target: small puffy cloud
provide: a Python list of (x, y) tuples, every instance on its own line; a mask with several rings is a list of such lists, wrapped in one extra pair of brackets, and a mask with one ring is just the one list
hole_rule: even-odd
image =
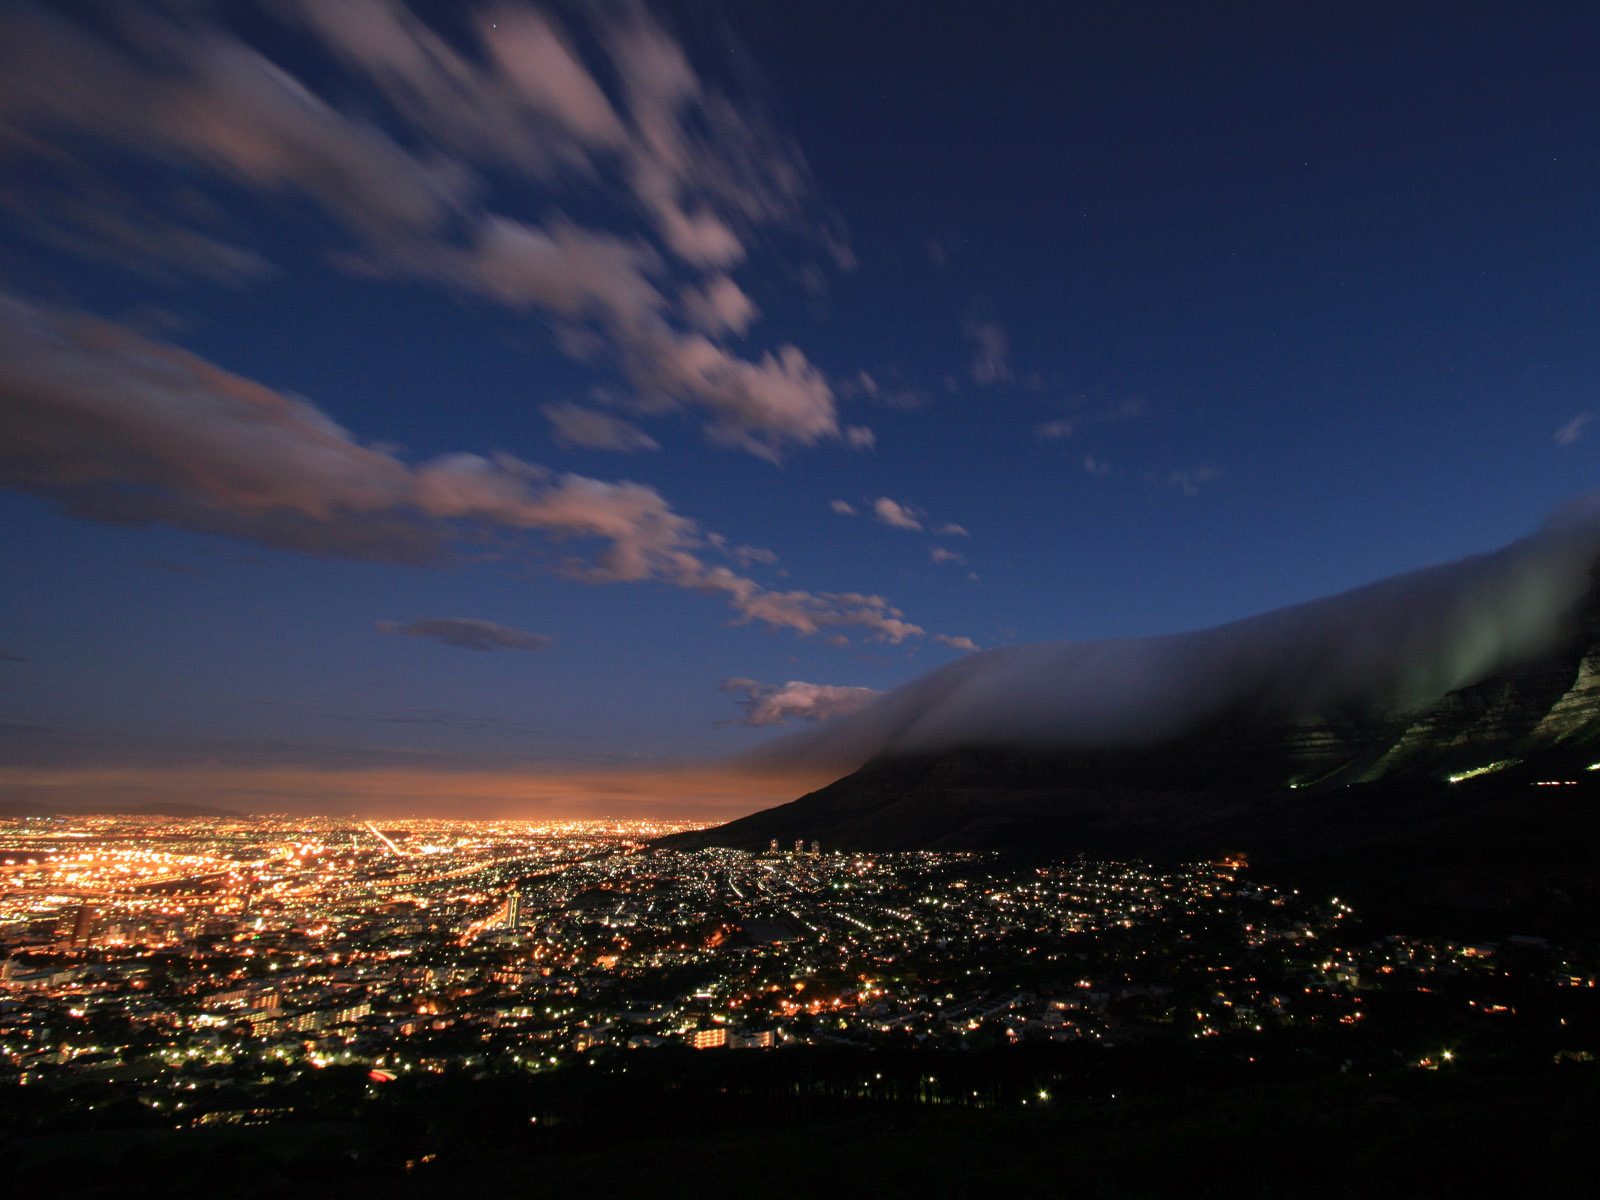
[(545, 406), (542, 411), (551, 422), (557, 442), (563, 446), (631, 453), (643, 450), (656, 450), (660, 445), (642, 430), (630, 422), (606, 413), (571, 404)]
[(486, 621), (461, 618), (428, 618), (405, 623), (382, 621), (376, 623), (376, 630), (388, 634), (398, 634), (435, 640), (451, 646), (480, 652), (505, 649), (540, 650), (551, 644), (547, 636), (512, 628)]
[(972, 639), (962, 636), (941, 635), (933, 635), (932, 640), (941, 645), (954, 649), (970, 652), (976, 652), (979, 648)]
[(659, 256), (641, 241), (585, 230), (564, 221), (541, 227), (490, 214), (476, 227), (474, 248), (461, 254), (443, 252), (418, 265), (517, 309), (533, 303), (564, 318), (598, 317), (616, 331), (636, 331), (652, 325), (667, 302), (651, 278), (663, 270)]
[(751, 726), (783, 725), (794, 719), (818, 722), (855, 713), (884, 693), (871, 688), (815, 684), (801, 681), (790, 681), (782, 685), (769, 685), (747, 678), (731, 678), (720, 683), (718, 689), (735, 695), (746, 715), (736, 723)]
[(1090, 455), (1086, 455), (1083, 461), (1083, 465), (1085, 472), (1092, 476), (1104, 477), (1112, 474), (1112, 467), (1105, 459)]
[(970, 537), (969, 531), (964, 527), (955, 523), (947, 523), (936, 528), (933, 532), (939, 536)]
[(679, 296), (684, 316), (692, 326), (714, 337), (726, 332), (742, 335), (759, 313), (755, 304), (733, 279), (719, 272), (702, 285), (685, 287)]
[(976, 347), (974, 358), (970, 370), (972, 381), (983, 387), (1011, 380), (1012, 374), (1009, 358), (1009, 338), (1005, 330), (995, 321), (984, 319), (972, 319), (963, 324), (963, 331)]
[(670, 395), (707, 407), (714, 420), (706, 428), (712, 439), (776, 461), (785, 443), (811, 445), (823, 438), (836, 438), (839, 432), (833, 394), (825, 378), (797, 347), (786, 345), (751, 362), (731, 354), (702, 338), (690, 336), (663, 347), (652, 363), (648, 379)]
[(1558, 445), (1567, 446), (1574, 444), (1582, 437), (1586, 427), (1595, 420), (1595, 414), (1591, 412), (1581, 412), (1557, 430), (1554, 436), (1554, 440)]
[(1065, 419), (1056, 419), (1040, 423), (1034, 430), (1035, 436), (1042, 440), (1053, 441), (1063, 440), (1073, 435), (1074, 429), (1072, 422)]
[(915, 514), (915, 510), (909, 506), (903, 505), (887, 497), (880, 497), (872, 503), (873, 515), (878, 522), (889, 527), (909, 531), (921, 531), (924, 527)]
[(850, 448), (858, 450), (869, 450), (874, 448), (876, 444), (876, 437), (871, 429), (860, 426), (847, 426), (844, 431), (845, 441)]
[(930, 553), (931, 561), (936, 564), (942, 564), (951, 563), (965, 566), (967, 560), (960, 554), (941, 546), (936, 546), (931, 549)]
[(1166, 478), (1166, 485), (1191, 497), (1198, 496), (1204, 486), (1222, 477), (1223, 473), (1220, 469), (1212, 466), (1203, 465), (1198, 467), (1171, 470)]
[(858, 515), (858, 510), (851, 504), (843, 500), (836, 499), (830, 502), (830, 509), (834, 514), (853, 516)]

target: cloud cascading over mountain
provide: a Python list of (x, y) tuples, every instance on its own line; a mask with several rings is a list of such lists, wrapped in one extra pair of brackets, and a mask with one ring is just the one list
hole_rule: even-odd
[(1600, 511), (1591, 495), (1568, 504), (1536, 533), (1495, 551), (1389, 578), (1351, 591), (1196, 632), (1098, 642), (1050, 642), (995, 649), (969, 656), (901, 687), (860, 711), (757, 751), (751, 760), (767, 766), (821, 765), (845, 769), (875, 757), (930, 753), (953, 748), (1008, 745), (1065, 750), (1136, 746), (1181, 736), (1223, 719), (1280, 721), (1319, 711), (1355, 709), (1399, 713), (1421, 708), (1445, 694), (1546, 654), (1570, 636), (1600, 547)]

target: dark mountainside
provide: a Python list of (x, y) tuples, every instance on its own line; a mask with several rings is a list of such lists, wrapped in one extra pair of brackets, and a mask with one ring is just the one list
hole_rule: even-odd
[(1069, 752), (984, 747), (870, 761), (847, 777), (792, 802), (713, 829), (666, 839), (673, 846), (721, 845), (753, 850), (817, 839), (826, 850), (982, 849), (1037, 856), (1190, 861), (1243, 853), (1265, 878), (1340, 889), (1377, 907), (1524, 918), (1561, 921), (1599, 913), (1600, 771), (1587, 770), (1600, 759), (1600, 587), (1597, 581), (1572, 622), (1572, 635), (1554, 652), (1407, 711), (1380, 702), (1270, 722), (1244, 711), (1160, 744)]

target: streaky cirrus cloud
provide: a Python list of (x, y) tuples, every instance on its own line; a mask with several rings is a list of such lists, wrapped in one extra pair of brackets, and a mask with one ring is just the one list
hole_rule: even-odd
[[(342, 258), (373, 275), (430, 279), (477, 292), (513, 307), (535, 306), (561, 321), (593, 323), (608, 341), (644, 412), (677, 405), (704, 411), (711, 440), (777, 461), (787, 448), (838, 439), (862, 449), (867, 430), (841, 430), (833, 388), (798, 347), (784, 344), (747, 359), (720, 340), (747, 332), (758, 310), (726, 271), (746, 256), (749, 237), (766, 226), (798, 234), (840, 261), (848, 257), (831, 220), (817, 214), (805, 161), (748, 100), (739, 105), (700, 78), (680, 46), (641, 4), (571, 10), (590, 36), (574, 39), (551, 14), (525, 3), (464, 6), (465, 46), (446, 38), (412, 9), (394, 0), (285, 1), (237, 11), (313, 36), (345, 73), (332, 81), (301, 76), (248, 41), (207, 6), (129, 9), (116, 42), (42, 7), (17, 6), (0, 15), (0, 155), (73, 166), (61, 179), (95, 180), (97, 162), (130, 155), (152, 166), (266, 194), (307, 200), (359, 247)], [(9, 200), (19, 213), (47, 212), (54, 240), (242, 279), (265, 268), (259, 257), (155, 209), (158, 188), (141, 197), (65, 196), (47, 206), (21, 193)], [(493, 173), (508, 171), (545, 189), (551, 211), (562, 197), (631, 199), (637, 229), (585, 230), (557, 215), (538, 226), (493, 212)], [(113, 207), (149, 209), (108, 219)]]
[(651, 581), (721, 597), (743, 621), (842, 639), (846, 629), (892, 643), (928, 635), (882, 596), (862, 593), (776, 591), (707, 558), (726, 544), (677, 511), (649, 485), (552, 472), (509, 455), (448, 454), (414, 465), (387, 449), (363, 445), (314, 405), (239, 377), (174, 346), (150, 340), (114, 323), (0, 294), (0, 484), (52, 498), (73, 514), (122, 523), (158, 522), (315, 555), (397, 562), (438, 562), (462, 537), (540, 533), (559, 573), (592, 583)]
[(815, 733), (797, 734), (751, 755), (754, 763), (850, 768), (874, 756), (924, 753), (959, 747), (1008, 745), (1058, 749), (1140, 746), (1200, 730), (1220, 718), (1284, 720), (1330, 711), (1406, 713), (1512, 666), (1533, 661), (1570, 637), (1593, 584), (1590, 573), (1600, 554), (1600, 492), (1569, 504), (1534, 535), (1488, 553), (1390, 578), (1348, 592), (1191, 633), (1096, 642), (1048, 642), (978, 652), (913, 681)]
[(1071, 437), (1074, 432), (1074, 426), (1072, 422), (1066, 419), (1053, 419), (1041, 423), (1035, 426), (1034, 433), (1037, 438), (1048, 441), (1058, 441)]
[(749, 678), (730, 678), (719, 684), (719, 690), (734, 694), (745, 715), (736, 723), (749, 726), (784, 725), (795, 719), (816, 722), (826, 721), (856, 712), (884, 693), (868, 687), (827, 685), (792, 680), (781, 685), (764, 684)]
[(1165, 480), (1167, 486), (1180, 491), (1186, 496), (1197, 497), (1204, 487), (1222, 478), (1224, 471), (1208, 464), (1195, 467), (1176, 469), (1169, 472)]
[(975, 351), (970, 370), (972, 381), (982, 387), (1008, 381), (1013, 377), (1009, 357), (1009, 338), (1004, 328), (993, 320), (976, 318), (963, 323), (963, 333), (974, 343)]
[(557, 443), (563, 446), (628, 453), (659, 449), (659, 444), (640, 428), (628, 421), (600, 411), (568, 403), (544, 406), (541, 410), (552, 425)]
[(1573, 445), (1581, 439), (1587, 426), (1595, 420), (1595, 413), (1585, 411), (1578, 414), (1559, 428), (1554, 435), (1554, 439), (1558, 445), (1565, 446)]
[(480, 620), (463, 618), (423, 618), (404, 623), (386, 620), (377, 622), (375, 628), (380, 632), (435, 640), (454, 647), (482, 652), (505, 649), (526, 650), (540, 650), (550, 646), (551, 639), (547, 636)]

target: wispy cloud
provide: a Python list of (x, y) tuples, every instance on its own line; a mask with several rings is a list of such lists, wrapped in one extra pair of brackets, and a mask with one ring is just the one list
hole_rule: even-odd
[(1557, 444), (1563, 446), (1570, 446), (1580, 440), (1584, 433), (1586, 427), (1595, 420), (1595, 413), (1585, 411), (1578, 414), (1558, 429), (1553, 437)]
[(745, 715), (735, 723), (750, 726), (784, 725), (796, 719), (814, 722), (824, 721), (856, 712), (884, 693), (871, 688), (816, 684), (800, 681), (790, 681), (781, 685), (770, 685), (746, 678), (731, 678), (719, 684), (719, 690), (734, 694)]
[(563, 551), (554, 568), (570, 578), (595, 583), (653, 581), (723, 598), (742, 621), (841, 639), (847, 631), (894, 643), (928, 635), (881, 595), (853, 592), (777, 591), (710, 559), (725, 552), (697, 522), (675, 511), (654, 487), (630, 481), (609, 482), (550, 470), (508, 455), (448, 454), (412, 465), (387, 448), (363, 445), (310, 402), (289, 397), (107, 321), (0, 297), (0, 484), (51, 498), (76, 515), (126, 523), (157, 522), (315, 555), (397, 562), (438, 562), (456, 540), (490, 531), (506, 538), (535, 533)]
[(1011, 380), (1013, 374), (1009, 358), (1010, 346), (1008, 333), (994, 320), (974, 318), (964, 323), (963, 332), (976, 346), (970, 370), (972, 381), (982, 387)]
[(848, 502), (840, 499), (830, 501), (830, 511), (836, 514), (852, 516), (858, 515), (858, 510)]
[(450, 646), (481, 652), (501, 649), (542, 650), (551, 643), (547, 636), (500, 625), (489, 621), (461, 618), (429, 618), (414, 620), (404, 624), (393, 621), (378, 621), (375, 627), (380, 632), (435, 640)]
[(844, 431), (845, 442), (850, 448), (858, 450), (870, 450), (876, 447), (876, 436), (870, 428), (859, 426), (847, 426)]
[(728, 275), (718, 273), (701, 284), (687, 286), (681, 294), (680, 303), (686, 319), (703, 332), (713, 336), (723, 333), (743, 334), (759, 314), (759, 310), (747, 294)]
[[(305, 200), (357, 245), (342, 258), (372, 274), (430, 279), (589, 327), (607, 342), (645, 412), (681, 405), (702, 412), (713, 441), (776, 460), (790, 448), (843, 439), (862, 449), (866, 434), (841, 429), (831, 384), (798, 347), (784, 344), (746, 358), (721, 339), (746, 333), (759, 311), (730, 274), (762, 228), (782, 228), (840, 263), (849, 257), (831, 220), (819, 213), (803, 160), (750, 103), (738, 104), (700, 77), (681, 47), (640, 4), (571, 9), (586, 36), (575, 38), (549, 14), (522, 3), (464, 8), (457, 39), (447, 39), (405, 5), (385, 0), (284, 0), (261, 15), (314, 38), (344, 71), (338, 78), (299, 76), (215, 18), (208, 6), (140, 7), (121, 14), (122, 41), (101, 37), (61, 15), (22, 5), (0, 14), (0, 105), (7, 153), (72, 165), (60, 178), (103, 180), (99, 165), (128, 155), (196, 181)], [(55, 236), (195, 274), (243, 279), (267, 269), (255, 252), (226, 245), (181, 213), (156, 211), (149, 197), (110, 198), (101, 191), (55, 198), (16, 194), (18, 212), (49, 211)], [(492, 176), (509, 172), (544, 189), (550, 216), (536, 225), (494, 211)], [(624, 201), (614, 230), (583, 229), (558, 214), (561, 199), (586, 202), (599, 190)]]
[(1065, 419), (1053, 419), (1037, 425), (1034, 430), (1035, 436), (1041, 440), (1054, 441), (1062, 440), (1072, 436), (1074, 429), (1073, 423)]
[(1165, 479), (1166, 486), (1180, 491), (1187, 496), (1193, 497), (1198, 496), (1204, 487), (1223, 477), (1224, 472), (1217, 467), (1205, 465), (1188, 468), (1176, 469), (1169, 472)]
[(931, 549), (930, 554), (931, 561), (936, 564), (951, 564), (966, 565), (967, 561), (965, 557), (958, 553), (941, 546), (936, 546)]
[(659, 449), (659, 444), (636, 425), (610, 414), (572, 404), (547, 405), (541, 410), (552, 425), (557, 443), (566, 446), (628, 453)]

